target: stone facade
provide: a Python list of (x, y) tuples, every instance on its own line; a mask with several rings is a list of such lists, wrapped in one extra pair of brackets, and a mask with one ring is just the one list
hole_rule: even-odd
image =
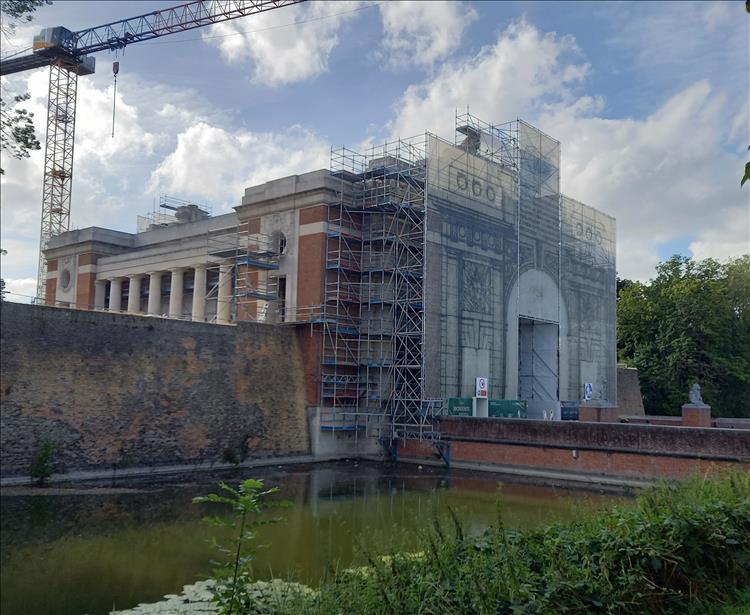
[(0, 458), (3, 476), (26, 475), (45, 439), (54, 442), (53, 460), (55, 472), (219, 461), (249, 457), (310, 454), (303, 362), (296, 330), (249, 322), (227, 327), (156, 318), (4, 303), (1, 310), (1, 403)]

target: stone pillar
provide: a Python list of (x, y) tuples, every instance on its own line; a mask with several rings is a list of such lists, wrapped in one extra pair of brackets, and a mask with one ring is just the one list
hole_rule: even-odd
[(119, 312), (121, 310), (122, 290), (122, 278), (112, 278), (110, 281), (110, 290), (109, 311)]
[(95, 283), (95, 289), (94, 308), (97, 310), (103, 310), (105, 307), (106, 285), (106, 280), (97, 280)]
[(148, 303), (148, 315), (160, 315), (161, 311), (161, 284), (162, 272), (150, 272)]
[(183, 301), (183, 288), (184, 268), (174, 268), (169, 271), (171, 271), (170, 298), (169, 305), (169, 317), (171, 318), (178, 319), (182, 317)]
[(228, 263), (220, 264), (220, 271), (218, 289), (217, 314), (216, 320), (218, 324), (229, 324), (231, 321), (232, 282), (232, 265)]
[(129, 290), (127, 312), (133, 314), (140, 313), (141, 299), (141, 285), (142, 275), (131, 275), (129, 278)]
[(711, 406), (704, 404), (696, 404), (688, 403), (681, 406), (682, 414), (682, 426), (711, 428), (712, 426)]
[(192, 306), (192, 320), (198, 322), (205, 322), (206, 269), (205, 265), (197, 265), (194, 271), (194, 284)]

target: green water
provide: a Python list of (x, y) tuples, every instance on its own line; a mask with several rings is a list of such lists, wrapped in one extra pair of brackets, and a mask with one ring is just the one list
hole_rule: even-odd
[(262, 528), (260, 542), (267, 546), (260, 550), (254, 572), (259, 578), (282, 577), (316, 585), (331, 566), (363, 563), (362, 550), (381, 552), (414, 548), (417, 530), (452, 507), (470, 531), (479, 532), (497, 518), (499, 499), (504, 522), (509, 526), (531, 527), (557, 520), (573, 519), (583, 508), (608, 506), (616, 498), (584, 492), (507, 483), (498, 491), (498, 477), (488, 474), (390, 465), (343, 463), (279, 468), (210, 476), (201, 474), (153, 486), (118, 483), (85, 488), (4, 490), (0, 495), (0, 610), (3, 615), (94, 615), (161, 599), (164, 594), (180, 592), (183, 585), (207, 577), (214, 554), (207, 540), (218, 531), (201, 524), (201, 516), (213, 511), (191, 503), (192, 497), (212, 491), (218, 479), (232, 483), (253, 476), (280, 487), (282, 498), (293, 502), (293, 508), (282, 510), (287, 522)]

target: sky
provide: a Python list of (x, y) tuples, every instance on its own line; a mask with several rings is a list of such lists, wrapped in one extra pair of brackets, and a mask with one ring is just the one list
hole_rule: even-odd
[[(149, 213), (162, 194), (209, 205), (215, 215), (239, 205), (245, 186), (329, 166), (331, 147), (359, 148), (398, 136), (407, 137), (429, 131), (453, 141), (457, 108), (496, 124), (521, 117), (562, 142), (561, 191), (617, 218), (617, 267), (620, 277), (645, 280), (655, 276), (654, 266), (673, 254), (724, 259), (750, 252), (750, 185), (739, 188), (750, 141), (750, 19), (742, 2), (384, 2), (308, 2), (130, 46), (118, 53), (97, 53), (97, 72), (79, 80), (71, 228), (101, 226), (134, 233), (137, 216)], [(16, 301), (34, 294), (40, 223), (43, 150), (20, 162), (3, 156), (0, 207), (1, 274)], [(172, 6), (177, 2), (55, 2), (38, 10), (32, 23), (19, 25), (2, 46), (3, 55), (29, 47), (33, 35), (44, 27), (62, 25), (74, 31)], [(2, 78), (2, 99), (28, 90), (42, 144), (47, 100), (48, 68)], [(119, 60), (115, 137), (111, 137), (113, 90), (112, 61)]]

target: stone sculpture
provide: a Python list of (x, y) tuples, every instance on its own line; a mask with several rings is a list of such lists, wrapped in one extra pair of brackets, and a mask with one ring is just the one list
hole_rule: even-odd
[(694, 383), (689, 393), (689, 400), (690, 404), (695, 405), (706, 405), (702, 398), (700, 390), (700, 386), (698, 383)]

